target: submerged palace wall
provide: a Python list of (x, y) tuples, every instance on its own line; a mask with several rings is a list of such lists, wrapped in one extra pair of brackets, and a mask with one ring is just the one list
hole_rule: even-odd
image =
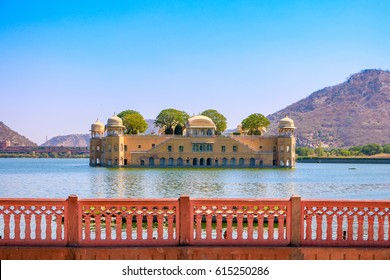
[(261, 135), (255, 136), (242, 135), (220, 136), (215, 135), (215, 125), (209, 118), (202, 116), (197, 116), (190, 118), (186, 126), (186, 130), (183, 135), (128, 135), (123, 133), (124, 127), (120, 118), (113, 116), (107, 122), (105, 126), (99, 122), (92, 124), (90, 146), (90, 166), (123, 167), (130, 166), (139, 167), (143, 166), (156, 167), (289, 167), (295, 167), (295, 149), (294, 124), (292, 120), (286, 117), (280, 121), (278, 135), (266, 136)]

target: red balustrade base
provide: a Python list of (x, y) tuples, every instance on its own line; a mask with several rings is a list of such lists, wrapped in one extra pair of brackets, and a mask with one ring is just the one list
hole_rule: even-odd
[(134, 259), (147, 260), (229, 260), (390, 260), (390, 248), (367, 248), (361, 247), (357, 248), (343, 247), (262, 247), (226, 246), (222, 247), (210, 246), (193, 246), (189, 247), (183, 246), (161, 247), (128, 247), (124, 248), (118, 247), (23, 247), (0, 247), (0, 260), (7, 260), (98, 260), (130, 260)]

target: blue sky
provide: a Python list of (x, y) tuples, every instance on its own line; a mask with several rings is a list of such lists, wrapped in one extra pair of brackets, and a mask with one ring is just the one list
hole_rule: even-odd
[(0, 0), (0, 94), (1, 100), (0, 121), (39, 144), (54, 136), (76, 133), (88, 133), (91, 123), (98, 118), (104, 122), (114, 113), (127, 109), (137, 110), (146, 118), (155, 118), (162, 109), (171, 108), (183, 110), (192, 115), (212, 107), (227, 116), (229, 128), (233, 128), (251, 113), (271, 114), (307, 96), (315, 90), (343, 82), (349, 75), (368, 68), (389, 69), (390, 61), (390, 1), (347, 1), (275, 1), (269, 0), (241, 1), (147, 1), (70, 1), (28, 1)]

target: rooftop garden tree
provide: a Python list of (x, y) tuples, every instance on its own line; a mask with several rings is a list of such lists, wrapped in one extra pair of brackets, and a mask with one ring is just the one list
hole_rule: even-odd
[(258, 113), (255, 113), (250, 115), (241, 122), (242, 128), (243, 130), (247, 130), (249, 135), (259, 135), (261, 134), (261, 130), (262, 128), (266, 128), (270, 125), (270, 121), (263, 115)]
[(154, 122), (155, 126), (160, 128), (164, 130), (164, 134), (170, 135), (173, 134), (181, 135), (182, 133), (183, 128), (189, 117), (189, 116), (186, 112), (175, 109), (169, 108), (170, 109), (165, 109), (161, 111)]
[(214, 109), (209, 109), (204, 111), (200, 114), (209, 117), (214, 123), (216, 127), (216, 134), (220, 135), (220, 134), (226, 130), (227, 126), (227, 120), (224, 115), (223, 115), (216, 110)]
[(125, 110), (118, 114), (118, 115), (122, 120), (125, 127), (125, 133), (128, 134), (136, 134), (145, 132), (148, 127), (148, 125), (144, 118), (139, 112), (132, 110)]

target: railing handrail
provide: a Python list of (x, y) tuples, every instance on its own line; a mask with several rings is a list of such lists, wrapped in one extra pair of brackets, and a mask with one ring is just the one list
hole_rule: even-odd
[(96, 199), (92, 198), (86, 198), (77, 200), (81, 203), (111, 203), (109, 204), (116, 203), (166, 203), (173, 203), (178, 201), (178, 199), (176, 198), (112, 198), (114, 199), (106, 198), (100, 198)]
[(354, 203), (375, 203), (373, 204), (382, 203), (389, 204), (390, 206), (390, 200), (379, 200), (375, 199), (371, 200), (349, 199), (305, 199), (303, 198), (301, 199), (302, 203), (318, 203), (316, 202), (325, 203), (331, 203), (336, 204), (341, 203), (345, 203), (349, 204)]
[(54, 198), (45, 199), (39, 198), (0, 198), (0, 203), (4, 205), (19, 204), (21, 203), (26, 204), (35, 203), (33, 204), (39, 203), (39, 205), (43, 204), (52, 203), (66, 203), (67, 199), (58, 198), (60, 199)]
[(266, 203), (283, 202), (287, 202), (291, 199), (280, 198), (282, 199), (266, 198), (240, 198), (217, 198), (219, 199), (211, 198), (191, 198), (191, 201), (196, 202), (213, 202), (217, 203), (221, 202), (226, 203), (228, 202), (233, 203), (238, 203), (242, 202), (246, 203), (251, 202), (255, 203), (260, 202)]

